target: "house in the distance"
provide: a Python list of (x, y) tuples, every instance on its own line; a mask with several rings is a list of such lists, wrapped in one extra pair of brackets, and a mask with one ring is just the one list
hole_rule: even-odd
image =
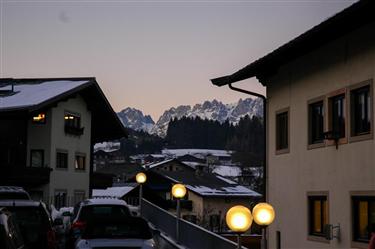
[(58, 206), (71, 205), (89, 195), (90, 177), (93, 166), (92, 162), (93, 144), (126, 136), (126, 131), (94, 78), (61, 78), (57, 79), (0, 79), (0, 185), (12, 185), (21, 186), (28, 190), (34, 199), (40, 199)]
[(277, 248), (277, 242), (281, 242), (281, 248), (367, 248), (371, 234), (375, 229), (375, 165), (374, 120), (375, 37), (375, 0), (361, 0), (284, 45), (233, 74), (212, 80), (215, 85), (226, 85), (255, 76), (267, 89), (267, 199), (275, 207), (276, 219), (269, 229), (269, 248)]
[(223, 230), (225, 222), (225, 215), (228, 209), (234, 205), (243, 205), (249, 207), (261, 198), (260, 194), (248, 188), (228, 179), (215, 174), (203, 171), (198, 168), (195, 169), (183, 163), (176, 159), (165, 160), (165, 161), (149, 165), (145, 167), (148, 178), (145, 184), (145, 198), (160, 206), (175, 213), (176, 201), (172, 199), (171, 188), (173, 184), (180, 183), (184, 184), (187, 189), (187, 193), (181, 204), (182, 208), (182, 217), (185, 219), (215, 231)]

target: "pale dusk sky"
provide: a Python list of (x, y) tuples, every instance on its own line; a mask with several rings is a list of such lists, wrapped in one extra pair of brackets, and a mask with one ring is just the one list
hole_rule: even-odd
[[(210, 79), (230, 74), (269, 52), (355, 2), (347, 0), (314, 0), (200, 1), (78, 1), (66, 1), (0, 0), (0, 77), (74, 77), (95, 76), (116, 112), (128, 107), (134, 107), (152, 116), (155, 121), (168, 108), (183, 104), (193, 104), (215, 99), (228, 103), (235, 102), (248, 96), (230, 90), (226, 87), (219, 88), (211, 84)], [(236, 85), (265, 94), (265, 89), (253, 78)]]

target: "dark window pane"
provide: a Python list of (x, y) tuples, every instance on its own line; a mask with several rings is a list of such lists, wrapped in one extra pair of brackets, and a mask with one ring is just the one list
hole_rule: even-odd
[(31, 150), (30, 155), (30, 166), (33, 167), (43, 167), (44, 165), (44, 151), (42, 150)]
[(67, 168), (68, 166), (68, 154), (63, 152), (57, 152), (56, 155), (56, 167), (59, 168)]
[(276, 119), (276, 148), (277, 150), (286, 149), (288, 148), (288, 142), (289, 144), (288, 137), (288, 112), (285, 112), (277, 114)]
[(324, 112), (323, 101), (318, 101), (320, 102), (314, 103), (309, 105), (309, 136), (310, 140), (309, 142), (310, 144), (319, 143), (323, 142), (324, 138), (323, 131), (324, 133)]
[(330, 100), (331, 108), (331, 127), (333, 134), (334, 137), (342, 138), (345, 137), (345, 95), (343, 94), (344, 95), (339, 95), (331, 98)]
[(361, 88), (352, 91), (351, 97), (352, 111), (352, 135), (360, 135), (369, 133), (371, 129), (371, 110), (370, 89), (369, 85)]
[(75, 169), (80, 170), (85, 170), (85, 156), (80, 155), (76, 155), (75, 160)]

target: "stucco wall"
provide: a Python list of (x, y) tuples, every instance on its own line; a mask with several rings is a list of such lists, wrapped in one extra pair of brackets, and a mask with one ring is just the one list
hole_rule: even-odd
[[(277, 230), (281, 232), (282, 248), (351, 248), (353, 245), (351, 241), (351, 191), (370, 191), (375, 189), (375, 170), (374, 166), (375, 152), (374, 139), (340, 145), (337, 151), (334, 145), (313, 149), (307, 149), (308, 137), (308, 107), (307, 102), (312, 99), (369, 79), (374, 79), (375, 69), (375, 25), (371, 25), (333, 42), (282, 67), (276, 76), (268, 80), (269, 84), (267, 88), (268, 108), (268, 150), (267, 154), (268, 164), (268, 201), (275, 206), (276, 214), (276, 220), (270, 227), (269, 240), (270, 248), (275, 248), (275, 235)], [(329, 191), (329, 223), (336, 225), (340, 222), (341, 234), (341, 241), (334, 240), (330, 242), (316, 242), (308, 240), (307, 207), (307, 195), (308, 191)], [(275, 112), (286, 107), (290, 107), (290, 153), (275, 155)]]

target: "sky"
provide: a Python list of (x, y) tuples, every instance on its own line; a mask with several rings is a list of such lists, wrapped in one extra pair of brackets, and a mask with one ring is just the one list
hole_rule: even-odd
[[(208, 100), (216, 99), (229, 104), (247, 96), (230, 90), (226, 87), (219, 88), (211, 84), (210, 79), (230, 74), (236, 71), (280, 46), (355, 2), (350, 0), (207, 0), (175, 1), (171, 0), (155, 1), (127, 1), (123, 0), (91, 1), (70, 0), (66, 1), (24, 0), (0, 0), (0, 77), (22, 78), (27, 77), (95, 77), (116, 112), (128, 107), (134, 107), (150, 115), (156, 121), (166, 109), (183, 104), (193, 105)], [(237, 84), (236, 86), (265, 94), (267, 90), (255, 79), (249, 79)]]

